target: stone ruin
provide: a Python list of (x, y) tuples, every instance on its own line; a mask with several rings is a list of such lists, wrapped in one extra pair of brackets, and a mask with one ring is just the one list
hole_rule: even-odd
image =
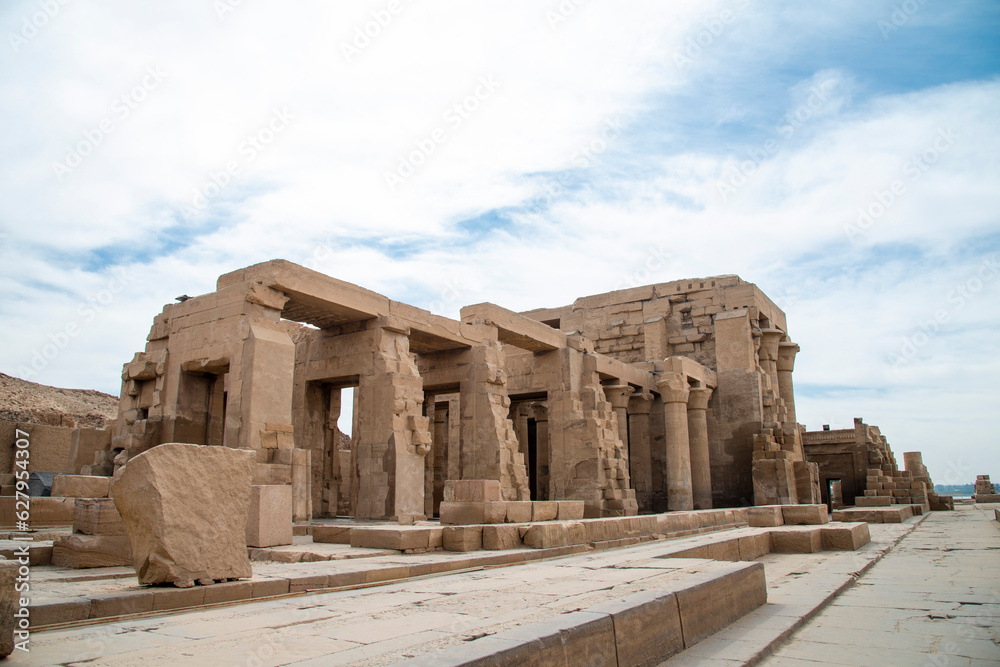
[(994, 485), (990, 480), (989, 475), (978, 475), (975, 483), (974, 490), (973, 501), (979, 503), (1000, 503), (1000, 494), (997, 494)]
[[(460, 320), (445, 318), (279, 259), (222, 275), (215, 292), (166, 306), (154, 320), (145, 349), (124, 367), (119, 417), (113, 426), (111, 446), (99, 465), (105, 475), (161, 442), (183, 442), (255, 451), (254, 485), (290, 485), (295, 522), (347, 513), (354, 518), (410, 522), (440, 515), (447, 481), (494, 480), (500, 484), (500, 502), (582, 501), (587, 518), (768, 503), (819, 503), (818, 470), (804, 458), (803, 427), (795, 422), (792, 370), (798, 346), (790, 340), (784, 313), (753, 285), (733, 275), (665, 283), (581, 298), (569, 306), (516, 313), (489, 303), (463, 307)], [(353, 440), (348, 462), (339, 448), (336, 425), (344, 408), (353, 407)], [(354, 406), (342, 406), (342, 389), (354, 387)]]
[[(563, 541), (559, 526), (527, 532), (524, 524), (747, 506), (827, 504), (832, 509), (910, 504), (945, 510), (951, 498), (938, 498), (917, 452), (906, 454), (907, 471), (900, 470), (880, 429), (855, 419), (855, 429), (810, 431), (796, 421), (792, 373), (799, 346), (790, 339), (785, 314), (754, 285), (732, 275), (670, 282), (579, 298), (570, 305), (518, 313), (487, 303), (463, 307), (456, 321), (282, 260), (273, 260), (220, 276), (216, 291), (169, 304), (154, 319), (144, 349), (124, 365), (118, 417), (108, 431), (32, 426), (32, 462), (54, 473), (51, 496), (33, 502), (32, 525), (74, 525), (73, 533), (56, 539), (51, 562), (73, 568), (146, 563), (115, 508), (129, 504), (121, 493), (111, 500), (111, 475), (118, 479), (137, 456), (170, 442), (242, 450), (252, 455), (245, 546), (260, 548), (291, 544), (294, 525), (338, 517), (406, 524), (437, 518), (442, 526), (481, 526), (470, 539), (473, 545)], [(442, 539), (464, 550), (467, 533), (447, 528), (443, 534), (401, 533), (407, 552), (439, 548)], [(351, 531), (340, 525), (309, 525), (313, 540), (352, 543)], [(182, 576), (166, 565), (163, 581), (231, 578), (224, 575)], [(12, 524), (13, 504), (0, 497), (0, 523)], [(337, 426), (343, 412), (352, 415), (352, 437), (347, 439)], [(5, 495), (13, 475), (0, 478)]]

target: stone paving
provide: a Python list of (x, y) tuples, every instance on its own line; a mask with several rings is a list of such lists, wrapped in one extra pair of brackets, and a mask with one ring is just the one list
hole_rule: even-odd
[[(118, 665), (197, 664), (231, 665), (342, 664), (383, 665), (458, 645), (475, 638), (668, 584), (682, 561), (655, 559), (682, 541), (650, 543), (507, 567), (426, 577), (364, 589), (310, 594), (33, 633), (31, 654), (13, 654), (9, 664)], [(994, 508), (961, 506), (956, 511), (915, 517), (901, 524), (872, 524), (872, 542), (856, 551), (803, 554), (769, 554), (758, 559), (766, 570), (768, 603), (663, 664), (669, 665), (967, 665), (1000, 663), (1000, 525), (993, 521)], [(712, 567), (712, 561), (687, 559), (691, 567)], [(321, 564), (303, 563), (294, 567), (315, 567)]]
[(1000, 525), (994, 519), (996, 505), (956, 505), (955, 512), (934, 512), (849, 589), (795, 633), (790, 640), (760, 664), (770, 667), (833, 665), (908, 665), (934, 667), (984, 666), (1000, 664)]

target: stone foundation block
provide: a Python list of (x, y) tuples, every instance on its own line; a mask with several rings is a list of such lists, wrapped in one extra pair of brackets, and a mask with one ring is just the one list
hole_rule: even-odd
[(107, 498), (109, 493), (111, 478), (99, 476), (69, 475), (56, 475), (53, 479), (51, 497), (96, 498)]
[(464, 552), (480, 550), (483, 548), (483, 526), (445, 526), (442, 533), (443, 541), (443, 548), (449, 551)]
[(124, 535), (93, 535), (73, 534), (59, 537), (53, 544), (52, 565), (77, 569), (132, 565), (132, 553), (128, 537)]
[(692, 586), (684, 579), (685, 588), (675, 591), (682, 626), (685, 647), (689, 647), (711, 635), (767, 602), (767, 595), (763, 563), (718, 563), (697, 575), (702, 580)]
[(501, 524), (499, 525), (487, 525), (483, 526), (482, 540), (483, 540), (483, 549), (488, 550), (503, 550), (520, 548), (524, 546), (520, 534), (519, 525), (509, 524)]
[(584, 501), (579, 501), (568, 500), (564, 501), (557, 501), (558, 507), (557, 520), (570, 520), (577, 521), (584, 518), (585, 505)]
[(532, 521), (532, 516), (533, 510), (531, 501), (511, 501), (506, 503), (506, 522), (511, 523), (526, 523)]
[(771, 533), (767, 531), (761, 531), (760, 533), (750, 536), (740, 537), (738, 541), (739, 545), (739, 560), (744, 561), (752, 561), (771, 552)]
[(609, 614), (613, 619), (618, 665), (655, 665), (684, 649), (684, 645), (678, 604), (674, 594), (657, 591), (649, 591), (633, 595), (621, 601), (602, 604), (588, 609), (593, 612)]
[(782, 506), (774, 505), (765, 506), (748, 508), (748, 522), (750, 527), (774, 527), (784, 525)]
[(825, 524), (829, 522), (828, 510), (825, 504), (805, 504), (801, 505), (789, 505), (781, 507), (782, 518), (785, 525), (818, 525)]
[(841, 523), (821, 528), (823, 550), (854, 550), (870, 542), (870, 534), (868, 524), (863, 522), (857, 523)]
[(74, 501), (74, 513), (73, 524), (74, 532), (89, 535), (125, 535), (124, 524), (113, 500), (109, 498), (90, 499), (79, 498)]
[(892, 498), (889, 496), (857, 496), (855, 499), (855, 506), (860, 507), (891, 506), (892, 502)]
[(351, 544), (351, 538), (353, 527), (333, 525), (329, 526), (323, 526), (317, 525), (312, 527), (312, 534), (313, 542), (320, 543), (328, 543)]
[(441, 535), (443, 528), (428, 526), (409, 526), (379, 527), (357, 526), (351, 532), (350, 543), (352, 547), (363, 548), (404, 550), (433, 548), (441, 545)]
[(568, 545), (568, 533), (565, 524), (551, 522), (549, 523), (532, 524), (528, 529), (523, 538), (525, 546), (538, 549), (543, 548), (563, 547)]
[(812, 527), (789, 527), (770, 531), (772, 552), (779, 553), (815, 553), (823, 550), (823, 542), (821, 529)]
[(249, 510), (246, 529), (246, 544), (250, 547), (266, 547), (293, 544), (292, 519), (292, 487), (283, 485), (254, 485), (251, 489)]
[(445, 483), (443, 500), (449, 502), (475, 502), (502, 501), (500, 482), (496, 480), (447, 480)]
[(532, 504), (532, 522), (543, 521), (552, 521), (558, 519), (559, 509), (559, 504), (555, 501), (534, 501)]

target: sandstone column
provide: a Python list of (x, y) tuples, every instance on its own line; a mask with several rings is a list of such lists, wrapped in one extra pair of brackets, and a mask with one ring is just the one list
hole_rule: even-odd
[(707, 406), (712, 393), (712, 388), (699, 387), (690, 389), (687, 407), (688, 430), (690, 445), (690, 458), (693, 500), (694, 509), (712, 509), (712, 486), (707, 422)]
[(787, 413), (787, 420), (792, 423), (796, 422), (792, 374), (796, 355), (800, 349), (797, 344), (789, 342), (781, 342), (778, 347), (777, 368), (778, 387), (780, 396), (783, 400)]
[(650, 415), (653, 399), (652, 395), (646, 392), (631, 396), (629, 404), (630, 475), (636, 494), (636, 498), (640, 511), (652, 511), (652, 467), (650, 433)]
[(693, 509), (692, 483), (687, 408), (689, 393), (685, 376), (679, 373), (669, 373), (657, 382), (657, 389), (664, 403), (665, 424), (666, 466), (665, 476), (667, 489), (668, 510), (672, 511)]

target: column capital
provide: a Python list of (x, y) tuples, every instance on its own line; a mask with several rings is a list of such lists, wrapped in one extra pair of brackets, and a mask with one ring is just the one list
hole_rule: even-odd
[(665, 377), (658, 380), (656, 384), (657, 390), (660, 394), (664, 403), (687, 403), (689, 394), (689, 390), (686, 385), (686, 379), (680, 374), (676, 377)]
[(769, 359), (776, 359), (778, 355), (779, 341), (786, 335), (781, 330), (772, 328), (761, 329), (761, 348), (765, 350)]
[(607, 399), (615, 409), (627, 409), (630, 397), (634, 391), (634, 388), (628, 385), (611, 385), (603, 387)]
[(698, 387), (689, 389), (688, 410), (706, 410), (709, 401), (713, 391), (711, 388), (703, 387)]
[(777, 366), (777, 370), (784, 372), (792, 372), (794, 369), (794, 364), (795, 358), (800, 349), (798, 344), (791, 342), (783, 342), (778, 345)]
[(653, 399), (652, 394), (645, 392), (634, 394), (632, 395), (629, 402), (628, 412), (631, 414), (649, 414), (651, 411)]

